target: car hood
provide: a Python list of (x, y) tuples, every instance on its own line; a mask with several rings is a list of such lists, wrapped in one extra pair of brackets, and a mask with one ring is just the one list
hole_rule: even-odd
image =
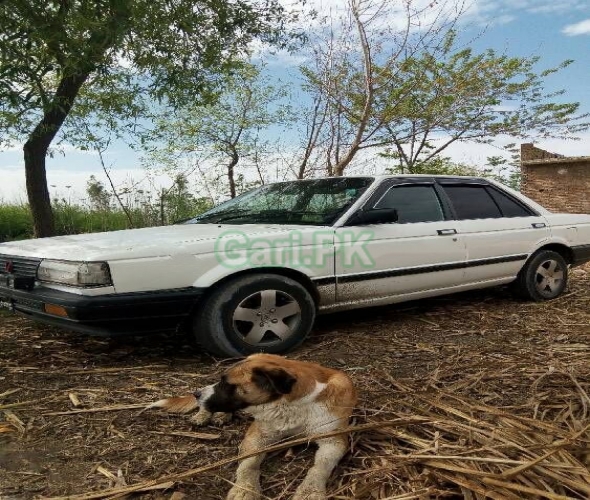
[(28, 257), (68, 260), (90, 261), (148, 257), (179, 254), (208, 252), (212, 251), (216, 240), (229, 234), (240, 234), (249, 237), (272, 237), (292, 231), (310, 231), (321, 229), (317, 226), (249, 224), (238, 225), (216, 224), (180, 224), (176, 225), (86, 234), (62, 236), (19, 241), (0, 244), (0, 254)]

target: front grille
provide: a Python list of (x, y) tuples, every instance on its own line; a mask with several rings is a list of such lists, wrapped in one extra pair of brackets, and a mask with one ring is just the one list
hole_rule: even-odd
[(13, 274), (19, 276), (36, 277), (37, 269), (41, 261), (41, 259), (0, 254), (0, 274), (6, 274), (7, 264), (8, 262), (12, 262)]

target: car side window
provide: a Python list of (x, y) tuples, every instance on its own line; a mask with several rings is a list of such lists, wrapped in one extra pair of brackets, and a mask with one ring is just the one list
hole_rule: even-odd
[(444, 220), (444, 215), (440, 201), (433, 186), (427, 185), (405, 185), (403, 186), (394, 186), (387, 191), (380, 199), (374, 207), (376, 209), (396, 209), (398, 213), (398, 223), (434, 222)]
[(500, 209), (504, 217), (529, 217), (534, 215), (531, 211), (524, 206), (518, 203), (505, 194), (494, 188), (489, 187), (488, 191)]
[(502, 214), (498, 206), (487, 191), (485, 186), (471, 185), (442, 185), (443, 189), (450, 199), (456, 213), (458, 219), (476, 219), (501, 218)]

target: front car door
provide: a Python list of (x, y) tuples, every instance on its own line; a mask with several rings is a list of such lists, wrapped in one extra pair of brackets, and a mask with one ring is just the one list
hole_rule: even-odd
[[(398, 222), (364, 225), (347, 225), (337, 228), (335, 236), (336, 260), (337, 303), (375, 301), (389, 297), (402, 296), (420, 291), (452, 287), (463, 283), (463, 267), (466, 256), (465, 244), (448, 208), (437, 192), (433, 179), (419, 178), (415, 179), (387, 179), (375, 192), (362, 210), (383, 209), (397, 209)], [(357, 251), (351, 248), (355, 243)]]
[(499, 282), (508, 282), (515, 278), (531, 252), (543, 244), (549, 237), (549, 230), (543, 217), (517, 199), (493, 184), (483, 181), (439, 180), (438, 184), (448, 199), (467, 247), (467, 259), (465, 271), (465, 283)]

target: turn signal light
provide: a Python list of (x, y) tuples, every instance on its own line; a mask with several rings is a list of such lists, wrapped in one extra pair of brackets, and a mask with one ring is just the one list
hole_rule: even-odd
[(68, 317), (68, 314), (66, 310), (61, 306), (56, 305), (52, 304), (44, 304), (44, 311), (49, 314), (62, 317)]

